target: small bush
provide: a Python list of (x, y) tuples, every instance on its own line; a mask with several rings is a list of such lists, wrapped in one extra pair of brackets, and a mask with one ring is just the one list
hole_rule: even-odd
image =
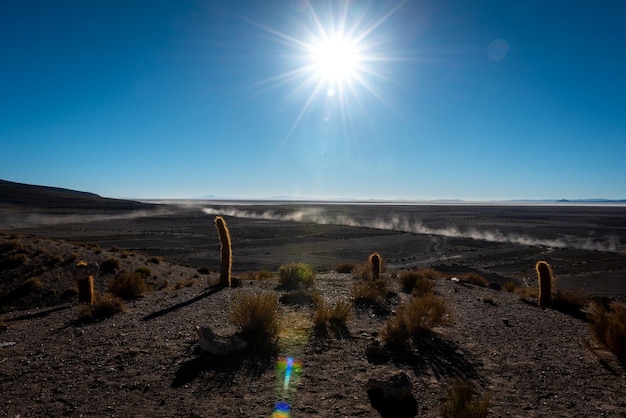
[(144, 278), (148, 278), (148, 277), (152, 276), (152, 270), (148, 267), (140, 267), (135, 270), (135, 273), (141, 274)]
[(626, 359), (626, 304), (619, 302), (613, 302), (609, 305), (608, 309), (595, 301), (589, 316), (589, 320), (594, 337), (597, 341), (605, 346), (620, 359)]
[(336, 272), (345, 274), (352, 273), (355, 268), (355, 267), (354, 263), (345, 262), (338, 264), (335, 268)]
[(512, 292), (517, 288), (517, 284), (514, 282), (510, 281), (508, 282), (504, 282), (506, 283), (502, 284), (502, 289), (508, 292)]
[(122, 313), (125, 309), (123, 301), (119, 298), (111, 294), (107, 293), (102, 296), (96, 298), (93, 305), (83, 304), (79, 305), (78, 318), (79, 322), (92, 322), (110, 317), (118, 313)]
[(148, 259), (148, 262), (155, 264), (160, 264), (162, 262), (162, 258), (160, 257), (155, 256)]
[(400, 282), (403, 290), (407, 293), (413, 292), (416, 296), (420, 296), (431, 292), (435, 284), (435, 282), (431, 280), (424, 274), (418, 270), (408, 270), (410, 271), (405, 271), (400, 274)]
[(459, 275), (459, 279), (461, 283), (465, 283), (472, 284), (478, 286), (484, 287), (488, 287), (488, 283), (486, 279), (482, 276), (477, 273), (471, 272), (470, 273), (466, 273)]
[(527, 300), (531, 298), (538, 298), (539, 290), (537, 287), (516, 287), (513, 292), (519, 296), (521, 300)]
[(264, 344), (271, 344), (274, 342), (278, 332), (278, 316), (277, 312), (278, 302), (276, 293), (260, 293), (258, 294), (248, 294), (238, 295), (234, 300), (232, 304), (232, 309), (230, 317), (231, 322), (240, 329), (243, 338), (249, 341)]
[(358, 282), (354, 284), (351, 294), (356, 304), (363, 305), (380, 306), (384, 302), (388, 291), (386, 283), (382, 278), (375, 281)]
[(100, 264), (99, 268), (100, 272), (101, 272), (105, 274), (115, 273), (120, 267), (120, 260), (112, 257), (105, 260)]
[(333, 306), (329, 305), (320, 298), (315, 302), (314, 324), (316, 328), (321, 329), (325, 328), (329, 324), (332, 326), (345, 326), (347, 320), (352, 308), (352, 303), (347, 300), (340, 300)]
[(315, 277), (315, 273), (310, 265), (303, 263), (291, 263), (280, 266), (279, 271), (279, 282), (281, 286), (292, 288), (302, 286), (309, 287), (313, 285)]
[(37, 277), (32, 277), (28, 279), (23, 283), (23, 287), (25, 290), (32, 291), (36, 290), (41, 289), (42, 285), (42, 284), (41, 280)]
[(552, 300), (552, 307), (557, 310), (566, 313), (574, 313), (578, 312), (588, 304), (589, 296), (586, 292), (573, 290), (557, 290), (554, 294)]
[(411, 300), (398, 308), (396, 316), (387, 322), (383, 335), (384, 341), (390, 345), (403, 345), (411, 338), (415, 338), (426, 332), (430, 332), (434, 327), (446, 324), (451, 321), (451, 311), (445, 300), (431, 293), (420, 297), (415, 297)]
[(108, 285), (109, 292), (115, 296), (125, 299), (133, 299), (139, 297), (140, 295), (148, 290), (143, 274), (136, 272), (133, 273), (129, 272), (122, 272), (109, 282), (109, 287)]
[(476, 399), (476, 395), (473, 386), (470, 381), (458, 379), (447, 389), (445, 399), (441, 411), (442, 418), (477, 418), (486, 417), (488, 412), (489, 397), (486, 395), (481, 399)]
[(274, 276), (274, 274), (273, 273), (266, 270), (260, 270), (262, 271), (252, 272), (244, 272), (241, 276), (242, 280), (265, 280), (270, 278)]
[[(180, 289), (186, 287), (190, 287), (194, 285), (195, 283), (196, 282), (192, 279), (184, 279), (177, 282), (174, 287), (176, 289)], [(168, 285), (166, 284), (164, 285), (162, 285), (161, 288), (162, 288)]]

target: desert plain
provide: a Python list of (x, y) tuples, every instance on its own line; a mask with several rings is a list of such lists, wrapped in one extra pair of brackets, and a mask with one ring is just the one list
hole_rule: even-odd
[[(536, 301), (497, 288), (510, 281), (521, 287), (537, 287), (535, 263), (544, 259), (553, 267), (557, 289), (584, 291), (591, 299), (626, 300), (626, 206), (604, 204), (447, 204), (202, 201), (132, 202), (103, 199), (93, 195), (46, 189), (3, 189), (0, 203), (0, 315), (5, 326), (0, 331), (0, 413), (4, 416), (85, 416), (270, 417), (281, 394), (282, 377), (275, 367), (283, 357), (297, 358), (303, 366), (288, 400), (292, 417), (305, 416), (439, 416), (446, 390), (457, 377), (472, 382), (480, 395), (489, 397), (489, 416), (626, 416), (626, 373), (623, 362), (594, 340), (583, 310), (575, 315), (537, 306)], [(363, 264), (374, 250), (384, 258), (383, 276), (390, 288), (383, 310), (355, 304), (344, 328), (321, 335), (311, 328), (312, 305), (279, 303), (280, 332), (278, 344), (271, 350), (250, 347), (223, 357), (200, 351), (196, 327), (207, 325), (223, 336), (238, 332), (228, 319), (231, 302), (241, 293), (281, 292), (276, 274), (281, 265), (293, 262), (309, 263), (316, 272), (315, 287), (329, 304), (349, 297), (358, 275), (334, 271), (340, 263)], [(379, 343), (383, 328), (410, 295), (403, 292), (397, 278), (403, 271), (429, 267), (442, 273), (433, 290), (447, 301), (453, 313), (451, 322), (401, 351), (391, 350), (384, 362), (370, 357), (368, 348)], [(70, 267), (78, 260), (101, 263), (112, 258), (119, 260), (118, 272), (149, 268), (154, 289), (137, 299), (125, 302), (125, 312), (91, 323), (77, 322), (78, 300), (66, 291), (75, 284)], [(368, 381), (403, 372), (411, 381), (411, 403), (399, 409), (378, 400), (368, 390)], [(231, 231), (235, 288), (216, 287), (220, 263), (220, 241), (213, 222), (216, 215), (224, 216)], [(483, 276), (491, 288), (456, 282), (449, 279), (470, 272)], [(115, 272), (99, 272), (95, 289), (103, 294)], [(35, 276), (40, 285), (26, 290), (24, 282)], [(269, 271), (273, 277), (257, 280), (253, 272)], [(23, 253), (18, 264), (6, 260)]]

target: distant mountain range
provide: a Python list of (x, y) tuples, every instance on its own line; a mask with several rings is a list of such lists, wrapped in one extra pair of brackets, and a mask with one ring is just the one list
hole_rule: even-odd
[[(32, 185), (0, 180), (0, 207), (14, 207), (37, 208), (55, 210), (118, 210), (123, 211), (154, 208), (153, 204), (131, 200), (117, 199), (102, 197), (93, 193), (48, 186)], [(360, 199), (346, 198), (325, 200), (319, 199), (295, 198), (291, 196), (276, 196), (263, 199), (246, 199), (231, 197), (220, 197), (212, 195), (206, 195), (196, 199), (201, 200), (213, 200), (230, 201), (239, 200), (258, 201), (329, 202), (362, 203), (384, 203), (461, 204), (465, 203), (470, 204), (482, 203), (489, 204), (513, 204), (517, 203), (534, 204), (566, 203), (587, 204), (626, 204), (626, 199), (605, 199), (601, 198), (585, 199), (524, 199), (476, 202), (457, 199), (420, 200)], [(164, 201), (168, 199), (158, 199)]]

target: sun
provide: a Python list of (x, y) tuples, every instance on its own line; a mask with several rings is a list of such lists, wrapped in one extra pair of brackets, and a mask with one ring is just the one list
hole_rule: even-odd
[[(278, 62), (287, 63), (286, 70), (261, 81), (258, 85), (269, 84), (273, 87), (292, 86), (288, 99), (301, 100), (301, 108), (287, 135), (287, 140), (300, 123), (316, 109), (325, 108), (324, 114), (319, 114), (320, 119), (328, 120), (329, 102), (335, 103), (334, 108), (347, 132), (352, 108), (356, 106), (362, 108), (370, 97), (388, 105), (390, 101), (378, 85), (391, 79), (383, 69), (385, 65), (403, 58), (394, 45), (393, 27), (388, 20), (405, 4), (404, 0), (386, 3), (373, 3), (368, 7), (361, 7), (349, 0), (314, 3), (307, 0), (301, 0), (302, 11), (289, 30), (283, 30), (254, 21), (249, 22), (270, 34), (279, 46), (287, 51), (281, 53)], [(325, 100), (326, 106), (316, 106), (321, 100)]]
[(324, 39), (310, 47), (310, 58), (314, 69), (320, 78), (332, 83), (341, 83), (349, 80), (356, 76), (359, 69), (359, 65), (363, 58), (360, 54), (358, 45), (355, 41), (345, 38), (341, 33), (337, 33), (326, 39)]

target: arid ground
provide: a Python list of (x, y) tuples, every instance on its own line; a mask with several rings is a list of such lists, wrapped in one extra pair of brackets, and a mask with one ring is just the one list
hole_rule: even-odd
[[(94, 195), (80, 196), (49, 191), (46, 198), (25, 198), (42, 191), (20, 190), (17, 197), (0, 193), (0, 316), (5, 326), (0, 332), (0, 413), (4, 416), (107, 416), (270, 417), (284, 377), (276, 374), (276, 364), (281, 355), (299, 358), (303, 367), (290, 400), (293, 416), (396, 416), (400, 413), (377, 401), (367, 389), (367, 381), (402, 371), (410, 377), (414, 403), (401, 411), (406, 416), (438, 416), (447, 387), (458, 377), (473, 382), (480, 395), (488, 394), (490, 416), (626, 416), (626, 372), (623, 363), (594, 341), (583, 311), (578, 316), (536, 307), (536, 301), (500, 290), (453, 282), (448, 278), (476, 271), (491, 283), (515, 282), (519, 287), (536, 286), (534, 264), (542, 258), (552, 265), (559, 289), (583, 290), (595, 297), (626, 299), (626, 207), (605, 206), (525, 206), (332, 204), (241, 204), (206, 202), (182, 205), (155, 205), (102, 201)], [(254, 346), (224, 357), (200, 352), (196, 327), (209, 324), (220, 336), (237, 332), (229, 320), (230, 305), (238, 293), (281, 292), (276, 275), (279, 265), (295, 261), (311, 264), (317, 272), (315, 287), (329, 303), (349, 297), (358, 275), (333, 271), (343, 261), (361, 265), (374, 250), (382, 255), (385, 265), (383, 276), (391, 289), (382, 309), (355, 305), (344, 329), (321, 335), (311, 328), (312, 305), (280, 303), (281, 333), (275, 350), (259, 350)], [(454, 321), (403, 350), (390, 351), (388, 358), (381, 362), (367, 354), (401, 303), (411, 297), (400, 289), (397, 277), (405, 269), (431, 267), (444, 273), (433, 289), (452, 307)], [(126, 311), (98, 322), (80, 324), (71, 268), (78, 259), (98, 263), (114, 258), (120, 262), (118, 270), (98, 274), (95, 288), (102, 294), (116, 273), (147, 267), (154, 290), (126, 303)], [(219, 240), (213, 222), (216, 213), (226, 218), (233, 242), (233, 271), (241, 285), (222, 289), (214, 286), (219, 268)], [(275, 276), (254, 281), (249, 273), (267, 270)]]

